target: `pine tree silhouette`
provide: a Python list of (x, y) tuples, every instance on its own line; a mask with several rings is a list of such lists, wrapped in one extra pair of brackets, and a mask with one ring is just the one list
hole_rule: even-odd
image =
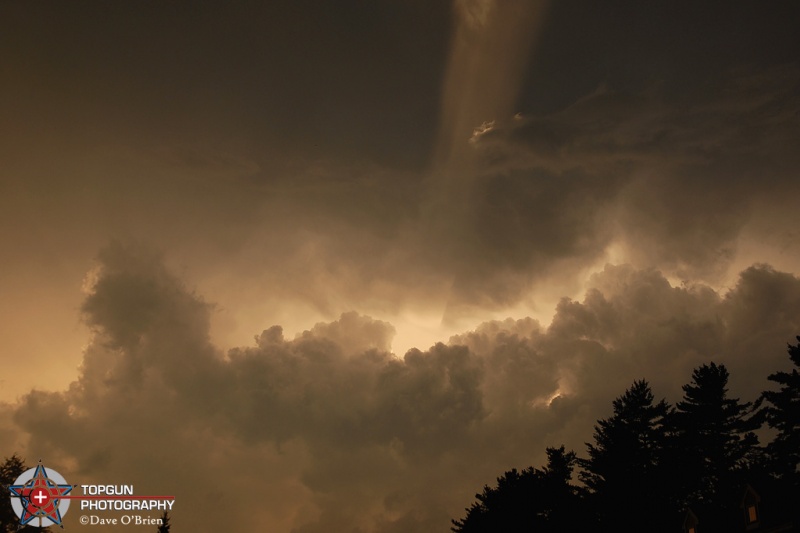
[(10, 494), (8, 487), (24, 472), (29, 468), (24, 464), (24, 460), (15, 453), (10, 457), (6, 458), (0, 467), (0, 506), (0, 532), (8, 533), (13, 532), (25, 533), (34, 532), (47, 533), (51, 529), (28, 526), (20, 528), (20, 522), (19, 518), (15, 513), (11, 505)]
[(798, 345), (788, 345), (789, 357), (796, 367), (790, 372), (777, 372), (770, 375), (767, 379), (781, 385), (779, 391), (764, 391), (761, 398), (769, 404), (764, 409), (768, 425), (778, 431), (777, 435), (767, 447), (767, 451), (772, 467), (773, 472), (778, 476), (787, 478), (798, 485), (800, 458), (800, 374), (798, 370), (800, 366), (800, 336), (797, 335)]
[(684, 396), (670, 417), (669, 423), (671, 432), (672, 464), (677, 489), (684, 495), (686, 504), (707, 506), (724, 511), (726, 507), (738, 504), (737, 498), (746, 483), (748, 467), (758, 458), (758, 439), (754, 432), (760, 425), (759, 417), (754, 415), (754, 408), (751, 402), (741, 403), (738, 398), (729, 398), (727, 386), (729, 375), (726, 367), (712, 362), (694, 370), (691, 383), (683, 386)]
[(661, 458), (665, 443), (664, 420), (669, 408), (664, 399), (656, 403), (648, 382), (642, 380), (635, 382), (624, 394), (613, 401), (613, 414), (611, 418), (599, 420), (595, 427), (594, 444), (587, 443), (589, 458), (578, 460), (582, 470), (579, 476), (590, 490), (592, 506), (597, 517), (603, 527), (610, 528), (624, 513), (626, 522), (634, 524), (647, 530), (658, 531), (665, 527), (663, 516), (671, 511), (668, 506), (669, 500), (665, 493), (664, 472)]
[(582, 508), (581, 489), (571, 485), (570, 481), (576, 460), (574, 451), (566, 452), (562, 445), (561, 448), (547, 448), (548, 464), (544, 469), (528, 468), (520, 472), (514, 468), (498, 478), (496, 489), (485, 485), (482, 493), (476, 495), (477, 500), (468, 508), (466, 517), (461, 520), (453, 520), (451, 530), (456, 533), (485, 533), (521, 531), (540, 531), (583, 530), (585, 515)]
[(160, 517), (162, 522), (157, 529), (157, 533), (169, 533), (171, 527), (169, 514), (166, 510)]

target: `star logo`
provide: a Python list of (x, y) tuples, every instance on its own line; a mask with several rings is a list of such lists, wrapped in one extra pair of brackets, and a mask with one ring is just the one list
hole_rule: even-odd
[(20, 524), (42, 527), (57, 525), (63, 528), (62, 518), (69, 506), (69, 499), (63, 498), (73, 489), (72, 485), (67, 484), (64, 478), (54, 470), (47, 471), (40, 461), (36, 467), (28, 470), (19, 476), (13, 485), (9, 485), (12, 501), (12, 506), (20, 520)]

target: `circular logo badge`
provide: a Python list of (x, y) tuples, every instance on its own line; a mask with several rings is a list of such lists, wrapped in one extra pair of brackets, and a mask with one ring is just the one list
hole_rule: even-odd
[(54, 470), (45, 468), (40, 462), (36, 467), (27, 470), (21, 474), (9, 488), (12, 508), (20, 520), (20, 524), (44, 528), (53, 525), (62, 526), (62, 518), (66, 513), (69, 507), (70, 499), (64, 497), (72, 490), (73, 486), (68, 484), (62, 475)]

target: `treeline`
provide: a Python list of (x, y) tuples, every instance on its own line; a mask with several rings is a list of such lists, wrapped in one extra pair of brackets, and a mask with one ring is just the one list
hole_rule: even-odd
[[(547, 465), (540, 469), (510, 470), (497, 479), (496, 487), (485, 486), (463, 518), (452, 521), (454, 533), (636, 530), (662, 532), (714, 533), (718, 531), (743, 531), (756, 525), (798, 529), (796, 508), (800, 499), (800, 373), (800, 335), (797, 345), (788, 345), (789, 356), (795, 367), (791, 373), (777, 372), (767, 378), (778, 386), (778, 390), (764, 391), (754, 403), (728, 397), (728, 372), (724, 365), (706, 364), (694, 370), (689, 384), (683, 386), (683, 399), (673, 406), (663, 400), (657, 401), (647, 381), (637, 381), (613, 402), (613, 415), (596, 423), (592, 443), (587, 443), (587, 456), (580, 458), (563, 447), (547, 449)], [(766, 425), (777, 433), (767, 445), (761, 445), (755, 432)], [(572, 483), (575, 470), (580, 483)]]

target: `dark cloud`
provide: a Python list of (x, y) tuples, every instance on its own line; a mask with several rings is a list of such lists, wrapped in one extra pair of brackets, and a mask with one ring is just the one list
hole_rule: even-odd
[[(9, 208), (0, 211), (0, 232), (13, 246), (14, 277), (39, 261), (44, 279), (74, 279), (106, 239), (132, 236), (169, 250), (217, 298), (250, 310), (272, 299), (298, 306), (328, 320), (346, 311), (443, 314), (445, 325), (544, 298), (552, 286), (576, 295), (588, 271), (610, 261), (662, 268), (666, 275), (725, 284), (733, 271), (760, 260), (779, 263), (777, 249), (797, 242), (786, 229), (797, 158), (798, 68), (791, 6), (769, 11), (741, 2), (732, 7), (641, 8), (618, 4), (601, 7), (568, 2), (364, 2), (276, 2), (266, 6), (243, 0), (226, 5), (165, 6), (161, 3), (86, 3), (81, 11), (54, 4), (4, 4), (1, 8), (4, 85), (3, 98), (14, 103), (2, 117), (3, 187)], [(740, 257), (742, 234), (772, 241), (766, 257)], [(57, 250), (66, 271), (52, 272), (50, 250)], [(77, 290), (61, 298), (70, 309), (79, 306)], [(469, 135), (483, 124), (493, 124), (470, 141)], [(680, 27), (680, 40), (664, 37)]]
[[(784, 342), (800, 329), (800, 279), (759, 265), (743, 272), (737, 285), (724, 296), (703, 285), (673, 287), (658, 271), (611, 265), (593, 277), (583, 301), (561, 300), (549, 329), (530, 319), (489, 322), (424, 351), (413, 349), (399, 359), (387, 350), (394, 330), (388, 323), (351, 313), (287, 339), (278, 325), (262, 331), (254, 345), (221, 352), (208, 341), (210, 306), (165, 269), (158, 256), (140, 247), (115, 244), (102, 251), (83, 310), (93, 333), (77, 380), (63, 392), (31, 392), (10, 408), (20, 435), (27, 435), (26, 452), (59, 463), (72, 479), (117, 481), (177, 493), (175, 520), (192, 527), (195, 514), (181, 511), (201, 505), (208, 510), (198, 521), (221, 525), (234, 513), (251, 507), (250, 490), (261, 503), (248, 528), (269, 524), (277, 531), (395, 531), (411, 524), (419, 531), (440, 530), (466, 503), (474, 491), (503, 469), (539, 462), (545, 446), (563, 442), (581, 451), (595, 419), (607, 413), (610, 401), (635, 379), (649, 378), (657, 393), (675, 400), (694, 367), (711, 359), (731, 367), (733, 393), (751, 399), (766, 385), (766, 374), (785, 366)], [(225, 480), (237, 484), (236, 495), (218, 487)]]
[(523, 258), (517, 266), (521, 277), (568, 257), (583, 265), (602, 256), (611, 243), (626, 247), (626, 259), (643, 266), (657, 266), (669, 274), (688, 279), (719, 280), (736, 256), (737, 240), (758, 208), (771, 201), (785, 225), (793, 216), (782, 205), (781, 197), (798, 194), (794, 172), (798, 155), (787, 141), (800, 135), (799, 71), (796, 65), (783, 65), (767, 70), (729, 72), (724, 90), (714, 101), (698, 101), (691, 105), (670, 103), (658, 85), (638, 94), (624, 94), (604, 86), (556, 114), (511, 119), (475, 133), (471, 143), (484, 159), (484, 177), (474, 197), (475, 231), (483, 234), (474, 250), (498, 250), (490, 256), (493, 264)]
[[(445, 529), (478, 489), (509, 467), (542, 463), (544, 446), (563, 443), (580, 451), (594, 421), (634, 379), (649, 378), (658, 394), (674, 400), (695, 366), (712, 359), (730, 366), (734, 392), (750, 400), (785, 359), (784, 344), (798, 334), (798, 190), (800, 91), (796, 2), (682, 2), (644, 7), (625, 2), (378, 1), (164, 4), (150, 1), (0, 4), (0, 97), (8, 104), (0, 116), (0, 236), (3, 246), (0, 309), (4, 367), (0, 444), (61, 465), (71, 479), (131, 482), (140, 490), (175, 492), (182, 508), (210, 509), (208, 515), (175, 514), (188, 528), (287, 531), (431, 531)], [(112, 239), (146, 243), (107, 246), (80, 288), (95, 251)], [(257, 510), (242, 494), (259, 494)], [(244, 512), (250, 522), (229, 521)]]
[(423, 164), (436, 126), (440, 68), (446, 52), (449, 11), (448, 2), (339, 2), (336, 6), (316, 1), (258, 3), (246, 0), (221, 6), (209, 4), (163, 6), (160, 2), (120, 3), (87, 2), (78, 11), (53, 2), (32, 6), (2, 5), (4, 65), (9, 81), (2, 90), (21, 104), (12, 116), (28, 115), (28, 124), (48, 119), (51, 132), (71, 130), (73, 135), (98, 138), (123, 136), (135, 142), (212, 139), (219, 143), (234, 139), (263, 153), (313, 144), (324, 154), (378, 160), (393, 165), (417, 167)]
[(794, 23), (800, 15), (800, 7), (793, 1), (775, 1), (768, 10), (752, 2), (716, 0), (700, 3), (683, 0), (655, 5), (632, 4), (624, 1), (597, 3), (570, 0), (552, 4), (533, 62), (529, 68), (518, 105), (521, 112), (535, 114), (548, 114), (565, 107), (591, 92), (603, 82), (625, 93), (639, 93), (657, 81), (663, 85), (669, 100), (690, 105), (702, 98), (714, 98), (729, 71), (745, 64), (762, 68), (797, 62), (800, 42)]

